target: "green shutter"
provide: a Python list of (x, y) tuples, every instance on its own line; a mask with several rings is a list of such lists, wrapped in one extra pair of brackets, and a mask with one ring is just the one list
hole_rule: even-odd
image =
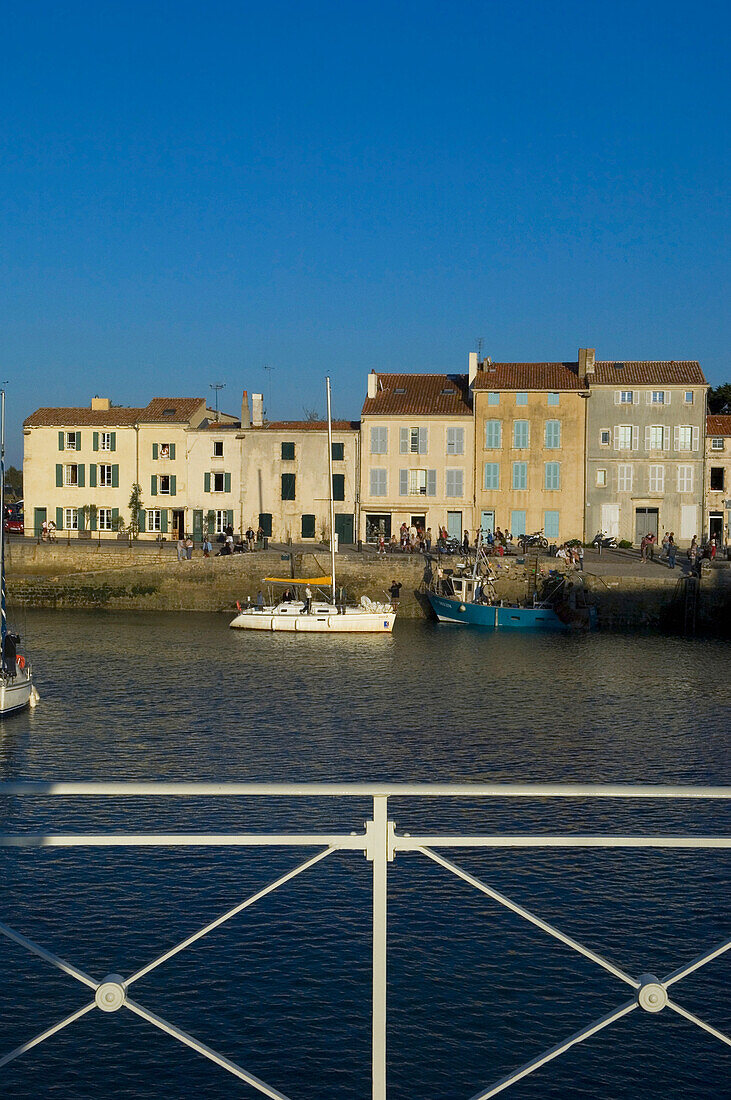
[(157, 475), (151, 475), (151, 496), (157, 496)]
[(77, 469), (77, 483), (78, 487), (83, 488), (85, 485), (85, 466), (82, 464), (78, 464)]
[(138, 526), (139, 532), (144, 533), (145, 531), (145, 512), (142, 508), (138, 512)]
[(112, 508), (112, 526), (113, 530), (117, 531), (117, 524), (119, 516), (119, 508)]
[(56, 526), (59, 531), (63, 529), (63, 509), (57, 506), (56, 511)]
[(77, 517), (78, 531), (85, 531), (85, 518), (84, 513), (82, 508), (77, 508)]
[(170, 455), (170, 459), (173, 460), (175, 459), (175, 444), (173, 443), (172, 442), (169, 446)]
[(116, 451), (116, 432), (110, 432), (110, 448), (112, 452)]
[(82, 432), (78, 431), (74, 434), (76, 434), (76, 450), (79, 451), (81, 450), (81, 433)]
[(64, 432), (59, 430), (58, 435), (58, 449), (62, 452), (65, 448)]
[(302, 538), (314, 538), (316, 531), (316, 518), (314, 514), (303, 514), (301, 518), (301, 534)]
[(224, 490), (227, 494), (231, 492), (231, 473), (224, 473)]
[(152, 447), (152, 460), (154, 461), (158, 459), (158, 444), (153, 442)]
[(209, 471), (204, 474), (204, 492), (210, 493), (211, 489), (211, 475)]
[(170, 475), (170, 495), (175, 497), (176, 493), (176, 475)]
[(97, 468), (96, 464), (89, 464), (89, 487), (97, 487)]
[(162, 509), (160, 515), (160, 527), (161, 533), (168, 533), (168, 509)]
[(63, 466), (60, 464), (56, 464), (56, 487), (63, 487)]
[(93, 532), (97, 530), (97, 512), (93, 510), (90, 514), (89, 530)]
[(99, 431), (94, 431), (93, 434), (93, 449), (95, 452), (99, 450)]
[(198, 541), (202, 540), (203, 530), (203, 511), (199, 509), (195, 509), (193, 512), (193, 538)]
[(229, 526), (233, 526), (233, 510), (227, 510), (227, 525)]
[(211, 539), (215, 533), (215, 513), (213, 510), (209, 510), (207, 514), (208, 534)]
[(119, 488), (119, 466), (119, 464), (112, 465), (112, 488)]

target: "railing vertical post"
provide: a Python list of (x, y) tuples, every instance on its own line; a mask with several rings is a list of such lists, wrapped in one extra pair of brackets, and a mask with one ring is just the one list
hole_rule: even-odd
[(386, 1033), (387, 1011), (387, 884), (388, 850), (387, 797), (374, 797), (372, 836), (373, 880), (373, 937), (372, 960), (372, 1100), (386, 1100)]

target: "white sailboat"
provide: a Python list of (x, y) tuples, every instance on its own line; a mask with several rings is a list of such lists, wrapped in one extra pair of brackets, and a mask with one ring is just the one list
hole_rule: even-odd
[[(396, 615), (391, 604), (375, 602), (363, 596), (358, 606), (337, 605), (336, 596), (333, 479), (332, 456), (332, 427), (330, 381), (327, 377), (328, 465), (330, 492), (330, 527), (331, 577), (290, 579), (282, 578), (265, 578), (268, 582), (282, 584), (295, 589), (305, 588), (306, 599), (292, 599), (288, 591), (278, 603), (267, 606), (250, 606), (243, 608), (230, 624), (232, 628), (239, 629), (314, 633), (391, 633)], [(311, 586), (316, 588), (327, 584), (331, 585), (331, 600), (312, 598)]]
[(20, 637), (8, 628), (6, 610), (5, 539), (5, 503), (4, 499), (5, 477), (5, 391), (0, 389), (0, 516), (2, 516), (2, 532), (0, 536), (0, 613), (1, 617), (0, 644), (0, 718), (21, 710), (29, 705), (35, 706), (38, 701), (38, 694), (33, 684), (31, 664), (19, 651)]

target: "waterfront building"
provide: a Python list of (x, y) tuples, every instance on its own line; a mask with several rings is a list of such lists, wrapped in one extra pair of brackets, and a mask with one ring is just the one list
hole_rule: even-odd
[(724, 546), (731, 542), (731, 415), (707, 415), (707, 425), (705, 457), (705, 533), (710, 538), (716, 538), (718, 546)]
[(561, 541), (582, 536), (584, 499), (584, 454), (586, 391), (576, 363), (554, 362), (525, 363), (478, 361), (476, 353), (470, 353), (470, 380), (474, 398), (475, 438), (475, 516), (485, 534), (498, 528), (515, 536), (542, 530), (550, 541)]
[(382, 374), (372, 371), (368, 377), (367, 395), (361, 413), (360, 539), (375, 543), (382, 534), (388, 541), (393, 533), (397, 536), (401, 524), (432, 529), (435, 540), (439, 526), (446, 526), (450, 535), (461, 539), (465, 529), (473, 533), (473, 463), (474, 449), (473, 418), (468, 376), (464, 374)]
[(702, 509), (707, 382), (697, 361), (596, 361), (594, 349), (580, 349), (578, 371), (590, 396), (587, 401), (585, 539), (590, 540), (598, 530), (636, 545), (650, 532), (660, 539), (665, 531), (674, 531), (676, 542), (687, 543), (702, 530)]

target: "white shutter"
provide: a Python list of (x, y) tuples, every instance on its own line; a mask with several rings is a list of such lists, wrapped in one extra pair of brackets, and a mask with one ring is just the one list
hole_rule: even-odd
[(646, 404), (651, 406), (652, 402), (652, 391), (647, 391), (645, 397), (646, 395)]
[(673, 426), (673, 449), (677, 452), (679, 449), (679, 443), (680, 429), (678, 425)]
[(619, 449), (619, 440), (620, 430), (619, 426), (614, 425), (613, 433), (614, 431), (613, 441), (614, 449), (617, 450)]
[(399, 469), (399, 496), (408, 496), (408, 470), (404, 469)]
[(614, 401), (615, 405), (619, 405), (621, 402), (621, 392), (620, 390), (616, 390), (614, 394)]
[(671, 391), (664, 391), (664, 404), (668, 406), (671, 402), (671, 398), (672, 394)]
[(699, 447), (699, 427), (692, 427), (692, 451), (698, 451)]
[(400, 427), (400, 443), (399, 448), (401, 454), (409, 453), (410, 431), (408, 427)]
[(418, 428), (418, 454), (426, 454), (428, 447), (428, 428)]
[(636, 425), (632, 425), (632, 450), (638, 450), (639, 446), (639, 427)]
[(464, 493), (464, 477), (463, 470), (461, 469), (455, 471), (455, 495), (458, 497), (463, 497)]
[(670, 444), (670, 434), (669, 427), (663, 426), (662, 433), (663, 431), (663, 450), (669, 450)]
[(437, 471), (433, 469), (431, 470), (427, 470), (427, 496), (436, 496)]
[(639, 405), (640, 401), (640, 392), (638, 391), (633, 391), (633, 404), (638, 405)]
[(651, 448), (651, 436), (652, 430), (651, 426), (645, 426), (645, 440), (644, 447), (645, 445), (645, 450), (649, 451)]

